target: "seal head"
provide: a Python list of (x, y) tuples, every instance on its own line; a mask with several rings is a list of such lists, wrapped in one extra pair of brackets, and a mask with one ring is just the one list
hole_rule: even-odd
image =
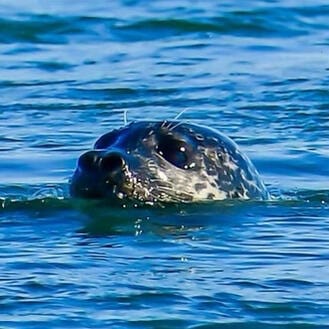
[(199, 125), (173, 121), (152, 122), (148, 121), (138, 121), (116, 130), (110, 132), (100, 137), (96, 142), (93, 149), (81, 155), (70, 184), (70, 192), (73, 197), (116, 200), (121, 199), (149, 204), (164, 203), (191, 202), (235, 198), (247, 199), (251, 198), (266, 199), (269, 195), (254, 166), (230, 138), (213, 129)]

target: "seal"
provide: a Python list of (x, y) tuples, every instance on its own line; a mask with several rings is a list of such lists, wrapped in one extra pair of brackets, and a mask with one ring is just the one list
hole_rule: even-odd
[(115, 130), (106, 133), (97, 140), (93, 148), (80, 156), (77, 166), (70, 183), (70, 192), (73, 197), (114, 200), (129, 200), (153, 205), (157, 203), (183, 203), (211, 200), (220, 200), (236, 198), (245, 199), (267, 199), (269, 194), (256, 169), (246, 155), (241, 152), (236, 144), (228, 137), (218, 131), (208, 127), (179, 121), (137, 121)]

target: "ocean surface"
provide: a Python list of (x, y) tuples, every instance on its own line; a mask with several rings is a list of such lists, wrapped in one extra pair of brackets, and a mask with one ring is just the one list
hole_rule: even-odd
[[(0, 328), (97, 328), (282, 329), (329, 329), (329, 6), (326, 0), (187, 1), (105, 0), (82, 1), (0, 0)], [(124, 111), (129, 122), (146, 118), (158, 120), (171, 119), (185, 109), (180, 119), (213, 127), (233, 138), (256, 165), (272, 196), (271, 201), (224, 201), (208, 205), (174, 206), (163, 208), (118, 209), (72, 200), (68, 193), (68, 183), (80, 154), (89, 149), (100, 135), (124, 124)]]

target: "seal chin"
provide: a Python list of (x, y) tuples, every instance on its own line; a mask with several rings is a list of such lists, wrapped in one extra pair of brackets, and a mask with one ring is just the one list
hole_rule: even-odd
[(74, 174), (70, 182), (70, 193), (73, 198), (105, 200), (114, 202), (121, 201), (151, 205), (164, 203), (191, 202), (193, 198), (191, 194), (182, 192), (177, 194), (173, 185), (162, 182), (158, 182), (156, 188), (148, 185), (147, 183), (147, 179), (141, 179), (133, 178), (132, 174), (129, 171), (129, 176), (119, 182), (118, 180), (115, 182), (108, 177), (98, 177), (94, 175), (92, 177), (78, 168)]
[(75, 173), (70, 183), (70, 193), (72, 197), (78, 198), (93, 199), (97, 199), (105, 197), (105, 195), (103, 189), (98, 186), (95, 182), (90, 182), (89, 179), (83, 179), (79, 174)]
[[(84, 173), (80, 173), (78, 169), (73, 176), (70, 185), (70, 192), (71, 196), (78, 198), (91, 199), (123, 199), (128, 193), (128, 189), (123, 188), (122, 184), (118, 185), (108, 178), (90, 177)], [(127, 192), (122, 192), (125, 190)]]

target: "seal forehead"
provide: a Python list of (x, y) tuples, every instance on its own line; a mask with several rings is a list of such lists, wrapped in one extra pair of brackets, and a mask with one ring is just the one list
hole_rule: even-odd
[(210, 145), (217, 142), (217, 138), (207, 136), (207, 131), (204, 131), (204, 127), (186, 123), (178, 123), (174, 121), (152, 122), (148, 121), (131, 122), (129, 125), (119, 129), (116, 129), (100, 137), (95, 144), (95, 148), (105, 148), (115, 143), (123, 145), (132, 144), (135, 142), (146, 141), (150, 140), (152, 137), (171, 136), (175, 137), (177, 139), (185, 140), (190, 143), (195, 143), (196, 147), (203, 142)]
[(154, 124), (151, 122), (133, 122), (126, 126), (118, 129), (113, 130), (101, 136), (96, 142), (94, 146), (95, 149), (105, 149), (111, 147), (115, 145), (118, 147), (124, 148), (129, 147), (133, 147), (146, 137), (154, 134)]

